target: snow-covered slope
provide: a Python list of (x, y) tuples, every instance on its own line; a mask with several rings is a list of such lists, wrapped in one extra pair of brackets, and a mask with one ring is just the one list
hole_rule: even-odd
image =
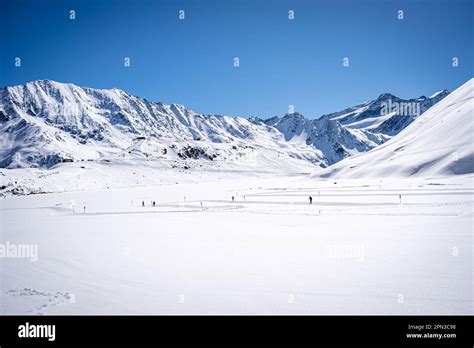
[[(381, 134), (387, 136), (392, 136), (397, 134), (415, 119), (431, 107), (446, 97), (450, 93), (446, 90), (442, 90), (429, 97), (422, 96), (418, 98), (405, 100), (388, 93), (381, 94), (377, 99), (349, 108), (339, 112), (322, 116), (322, 118), (328, 118), (332, 120), (336, 120), (346, 127), (350, 128), (364, 130), (376, 134)], [(398, 111), (413, 111), (406, 114), (402, 112), (387, 112), (388, 106), (392, 106), (392, 111), (396, 105), (402, 109)], [(404, 106), (408, 107), (405, 110)]]
[[(331, 165), (347, 157), (368, 151), (390, 139), (401, 131), (427, 110), (449, 94), (448, 90), (443, 90), (428, 97), (422, 96), (416, 99), (405, 100), (388, 93), (382, 94), (375, 100), (351, 107), (339, 112), (325, 115), (317, 119), (308, 119), (298, 113), (288, 114), (281, 118), (274, 117), (267, 120), (251, 119), (256, 123), (264, 123), (274, 127), (284, 134), (285, 139), (291, 143), (296, 143), (312, 145), (324, 153), (325, 165)], [(400, 107), (396, 112), (394, 106)]]
[(324, 162), (319, 165), (323, 167), (333, 164), (348, 156), (362, 152), (365, 152), (380, 144), (385, 140), (383, 137), (373, 136), (369, 137), (362, 132), (344, 127), (338, 122), (325, 118), (309, 120), (297, 112), (292, 114), (288, 114), (281, 118), (277, 117), (264, 121), (264, 123), (277, 129), (284, 135), (285, 140), (291, 144), (310, 145), (320, 150), (324, 156)]
[(445, 175), (474, 173), (474, 116), (473, 109), (474, 87), (474, 79), (471, 79), (427, 111), (391, 140), (367, 153), (348, 158), (328, 168), (317, 172), (314, 176), (323, 177), (333, 177), (356, 178), (361, 177), (420, 176), (429, 177)]

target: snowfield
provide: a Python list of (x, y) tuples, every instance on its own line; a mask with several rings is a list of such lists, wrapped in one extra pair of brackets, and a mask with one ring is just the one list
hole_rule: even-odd
[[(232, 171), (175, 171), (136, 167), (136, 175), (142, 175), (141, 187), (123, 166), (115, 170), (94, 168), (98, 182), (112, 182), (111, 188), (84, 185), (81, 190), (67, 192), (10, 197), (0, 200), (1, 243), (13, 245), (37, 245), (37, 259), (7, 257), (1, 258), (0, 314), (285, 314), (472, 314), (472, 244), (474, 191), (473, 174), (429, 179), (415, 178), (397, 179), (317, 180), (305, 174), (255, 173)], [(86, 177), (83, 170), (75, 164), (64, 164), (54, 181), (58, 188), (65, 179), (80, 182)], [(313, 205), (309, 204), (308, 195), (313, 196)]]

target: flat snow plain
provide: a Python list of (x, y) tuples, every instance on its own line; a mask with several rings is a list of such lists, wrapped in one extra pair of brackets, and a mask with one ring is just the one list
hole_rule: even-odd
[[(36, 262), (25, 258), (0, 258), (0, 313), (7, 314), (459, 314), (472, 313), (473, 300), (472, 234), (473, 230), (474, 176), (468, 175), (429, 179), (321, 180), (302, 175), (203, 172), (179, 173), (170, 171), (148, 177), (145, 185), (132, 187), (99, 187), (78, 191), (9, 197), (0, 200), (1, 243), (38, 245), (38, 258)], [(308, 195), (313, 196), (313, 204), (309, 206)], [(73, 173), (69, 179), (82, 179)], [(117, 176), (116, 183), (126, 180)]]

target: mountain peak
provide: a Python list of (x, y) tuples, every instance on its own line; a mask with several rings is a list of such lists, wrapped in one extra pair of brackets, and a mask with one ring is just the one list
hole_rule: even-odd
[(376, 99), (377, 101), (389, 99), (397, 99), (399, 98), (394, 95), (390, 93), (384, 93), (382, 94)]
[(436, 92), (429, 97), (430, 99), (433, 98), (444, 96), (446, 96), (450, 93), (449, 90), (445, 89), (441, 90), (437, 92)]
[(26, 83), (23, 85), (19, 85), (22, 86), (30, 86), (32, 85), (38, 87), (53, 87), (57, 88), (63, 86), (73, 86), (78, 87), (71, 83), (64, 83), (49, 79), (37, 79), (39, 80), (34, 80)]
[(285, 114), (284, 118), (306, 118), (301, 113), (297, 112), (292, 112), (294, 113), (289, 113)]

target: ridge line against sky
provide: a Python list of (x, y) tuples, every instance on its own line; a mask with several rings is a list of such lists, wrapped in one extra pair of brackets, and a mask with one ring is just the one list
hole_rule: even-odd
[[(3, 34), (0, 55), (0, 86), (16, 85), (39, 79), (70, 81), (75, 85), (101, 89), (119, 88), (133, 95), (149, 100), (181, 104), (191, 109), (210, 114), (269, 117), (287, 113), (289, 105), (307, 117), (313, 118), (359, 104), (387, 92), (404, 99), (428, 96), (442, 89), (454, 90), (473, 76), (473, 2), (468, 0), (425, 0), (411, 1), (339, 0), (335, 1), (281, 0), (270, 1), (242, 0), (214, 1), (122, 0), (110, 1), (8, 0), (1, 3), (4, 9), (0, 15), (0, 28)], [(240, 57), (240, 67), (234, 67), (234, 57)], [(185, 10), (185, 19), (179, 19), (179, 10)], [(343, 57), (349, 58), (349, 66), (343, 67)], [(130, 67), (123, 66), (126, 57), (130, 58)], [(459, 66), (452, 66), (452, 58), (457, 58)], [(15, 66), (16, 58), (21, 58), (21, 66)], [(294, 19), (289, 19), (289, 10), (294, 11)], [(403, 19), (399, 19), (399, 10), (403, 10)], [(75, 19), (70, 18), (71, 9), (75, 14)]]
[[(18, 84), (6, 86), (0, 86), (0, 89), (10, 87), (22, 86), (26, 84), (42, 81), (49, 81), (60, 84), (69, 85), (73, 85), (79, 88), (97, 90), (111, 90), (116, 89), (139, 99), (142, 99), (152, 103), (162, 103), (168, 105), (176, 104), (177, 105), (181, 105), (190, 110), (202, 115), (215, 115), (235, 117), (242, 117), (247, 118), (253, 116), (266, 120), (275, 117), (281, 117), (292, 113), (300, 114), (309, 119), (316, 119), (333, 113), (340, 112), (350, 108), (362, 105), (375, 100), (384, 94), (389, 94), (396, 98), (407, 100), (412, 100), (417, 99), (423, 96), (429, 98), (434, 94), (442, 91), (446, 91), (450, 94), (453, 90), (443, 89), (429, 94), (425, 94), (418, 96), (414, 96), (407, 98), (403, 98), (388, 91), (375, 96), (368, 100), (359, 102), (352, 105), (347, 105), (337, 110), (334, 110), (328, 113), (319, 115), (312, 115), (316, 117), (306, 115), (298, 111), (290, 112), (285, 112), (281, 114), (277, 114), (272, 116), (262, 116), (257, 114), (253, 114), (249, 116), (245, 116), (236, 114), (217, 114), (209, 113), (204, 110), (199, 110), (188, 106), (184, 104), (178, 103), (171, 101), (153, 100), (131, 93), (125, 89), (116, 86), (109, 88), (97, 88), (89, 86), (81, 86), (71, 82), (64, 82), (47, 79), (43, 79), (41, 80), (35, 80), (29, 81), (23, 84)], [(470, 79), (454, 89), (457, 89), (469, 81)]]

